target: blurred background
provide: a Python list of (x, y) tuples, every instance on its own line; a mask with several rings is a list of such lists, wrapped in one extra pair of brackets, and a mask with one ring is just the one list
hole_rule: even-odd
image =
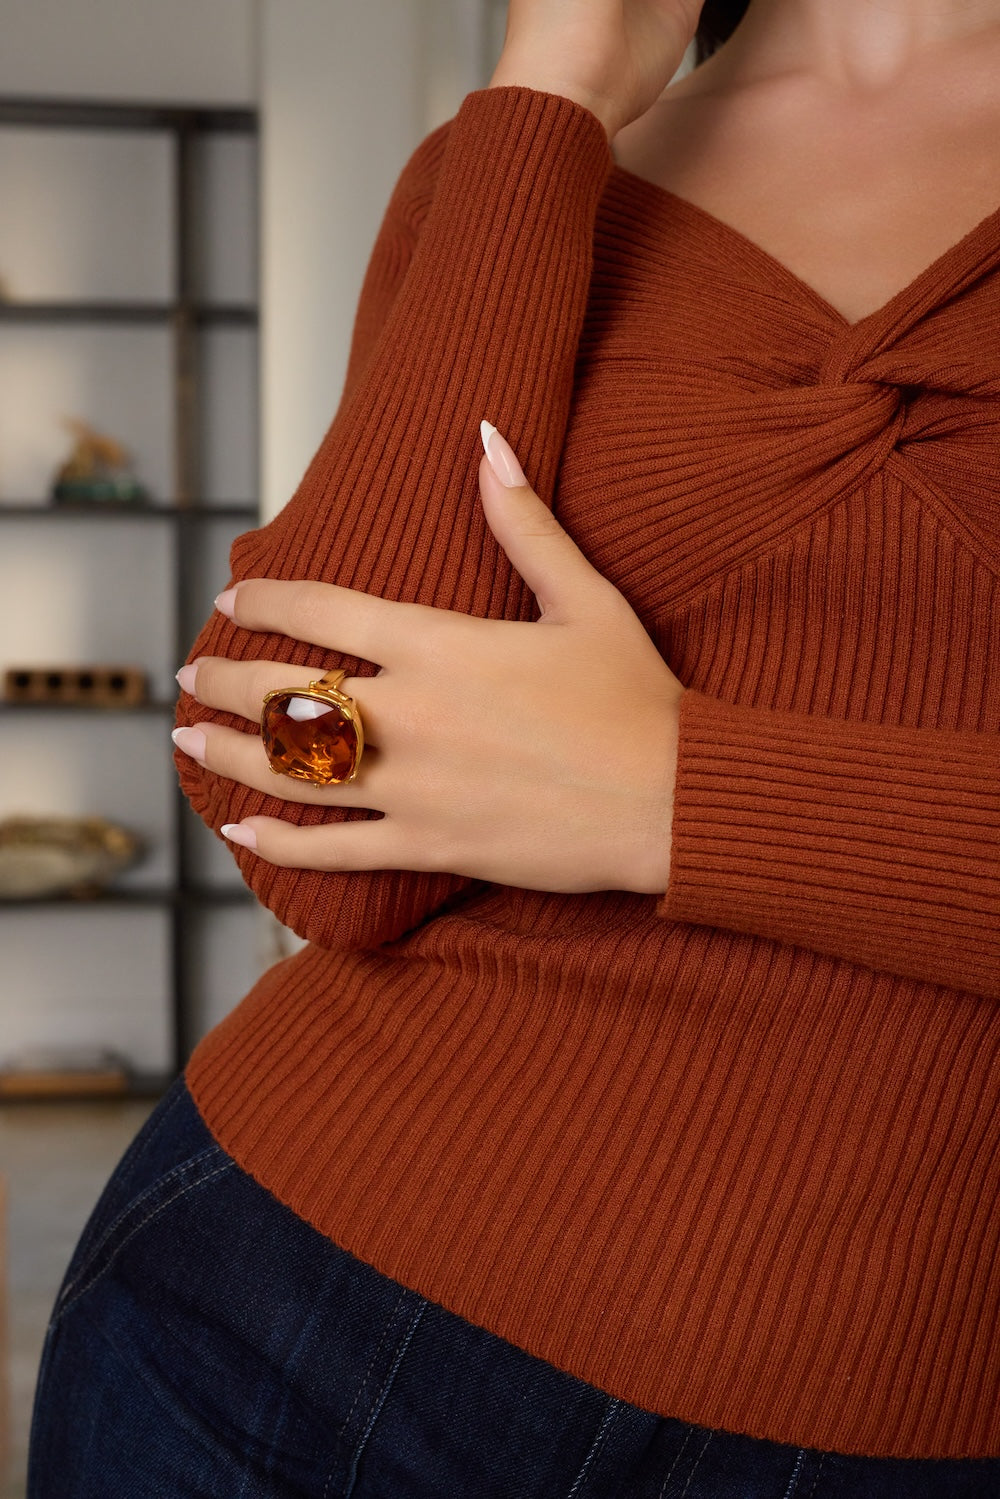
[(227, 852), (188, 811), (177, 791), (169, 741), (176, 671), (227, 574), (230, 541), (285, 504), (328, 424), (340, 393), (356, 300), (371, 244), (394, 181), (412, 148), (488, 78), (502, 42), (505, 4), (492, 0), (0, 0), (0, 987), (0, 1448), (5, 1499), (21, 1499), (33, 1387), (48, 1312), (79, 1231), (116, 1161), (195, 1043), (295, 941), (247, 893)]

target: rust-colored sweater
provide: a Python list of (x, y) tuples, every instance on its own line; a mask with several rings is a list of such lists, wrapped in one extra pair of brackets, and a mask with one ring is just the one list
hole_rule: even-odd
[[(852, 325), (790, 272), (722, 221), (615, 166), (597, 119), (568, 100), (516, 87), (478, 92), (415, 152), (391, 200), (363, 290), (344, 401), (296, 495), (276, 520), (236, 541), (232, 576), (311, 576), (392, 598), (515, 620), (533, 617), (533, 599), (487, 530), (478, 501), (479, 419), (495, 422), (590, 559), (625, 595), (684, 685), (670, 885), (662, 898), (631, 893), (547, 894), (413, 872), (325, 874), (280, 870), (239, 851), (244, 878), (311, 945), (273, 969), (195, 1051), (186, 1079), (212, 1133), (246, 1170), (321, 1232), (391, 1277), (573, 1374), (658, 1413), (774, 1440), (876, 1455), (1000, 1455), (1000, 212), (988, 218), (875, 313)], [(318, 822), (326, 813), (268, 799), (179, 759), (186, 793), (212, 827), (254, 812)], [(378, 666), (242, 630), (214, 616), (191, 653), (278, 658), (370, 675)], [(511, 733), (530, 732), (511, 681)], [(208, 716), (184, 697), (182, 723)]]

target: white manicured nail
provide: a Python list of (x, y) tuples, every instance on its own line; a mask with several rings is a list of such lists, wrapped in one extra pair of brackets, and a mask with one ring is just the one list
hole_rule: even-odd
[(202, 764), (205, 764), (206, 746), (207, 742), (204, 732), (194, 727), (182, 727), (173, 730), (171, 736), (174, 743), (181, 751)]
[(501, 483), (506, 487), (526, 487), (527, 481), (516, 456), (509, 444), (493, 425), (483, 419), (481, 423), (481, 435), (487, 459)]
[(257, 839), (254, 831), (239, 824), (226, 824), (221, 827), (222, 834), (231, 842), (240, 846), (253, 850), (257, 849)]

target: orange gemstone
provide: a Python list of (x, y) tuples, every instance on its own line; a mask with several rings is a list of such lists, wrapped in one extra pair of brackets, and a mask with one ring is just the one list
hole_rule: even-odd
[(358, 740), (356, 728), (344, 710), (333, 703), (288, 692), (275, 694), (265, 705), (262, 716), (262, 739), (273, 769), (295, 778), (326, 784), (346, 781), (355, 762)]

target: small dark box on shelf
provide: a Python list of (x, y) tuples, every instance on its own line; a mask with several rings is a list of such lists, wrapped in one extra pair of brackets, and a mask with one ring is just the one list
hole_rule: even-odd
[(147, 701), (147, 680), (145, 671), (135, 667), (97, 665), (89, 666), (14, 667), (6, 670), (5, 677), (5, 698), (10, 703), (60, 705), (90, 705), (109, 708), (135, 706)]

